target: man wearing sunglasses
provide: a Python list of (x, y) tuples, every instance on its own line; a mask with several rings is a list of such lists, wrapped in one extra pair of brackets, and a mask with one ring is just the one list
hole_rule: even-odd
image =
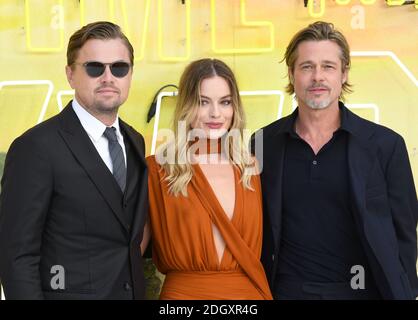
[(141, 252), (146, 244), (142, 243), (147, 209), (147, 171), (144, 159), (145, 147), (143, 137), (118, 117), (118, 109), (127, 99), (132, 76), (133, 58), (133, 48), (118, 26), (109, 22), (96, 22), (85, 26), (71, 36), (68, 47), (66, 73), (69, 83), (75, 92), (75, 97), (61, 113), (26, 132), (12, 143), (6, 158), (0, 198), (0, 276), (3, 282), (6, 299), (143, 299), (145, 295), (144, 279)]

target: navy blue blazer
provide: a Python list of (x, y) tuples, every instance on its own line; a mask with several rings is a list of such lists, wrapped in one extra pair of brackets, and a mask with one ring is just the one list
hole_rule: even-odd
[[(348, 159), (350, 184), (355, 208), (354, 216), (357, 228), (375, 279), (383, 299), (414, 299), (418, 294), (418, 284), (416, 264), (417, 260), (417, 231), (418, 209), (417, 196), (405, 143), (400, 135), (385, 127), (363, 119), (346, 109), (346, 122), (350, 128), (348, 144)], [(272, 291), (274, 292), (275, 275), (280, 247), (282, 204), (282, 182), (286, 135), (284, 130), (292, 120), (291, 116), (287, 116), (259, 130), (255, 135), (263, 140), (263, 157), (258, 159), (262, 166), (261, 180), (263, 193), (264, 221), (262, 260)], [(341, 101), (340, 108), (346, 108)]]

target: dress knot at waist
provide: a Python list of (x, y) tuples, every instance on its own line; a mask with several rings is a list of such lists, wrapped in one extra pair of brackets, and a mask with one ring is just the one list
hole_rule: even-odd
[(247, 275), (242, 271), (170, 271), (167, 272), (163, 287), (161, 292), (160, 299), (204, 299), (229, 300), (254, 299), (258, 300), (263, 298)]

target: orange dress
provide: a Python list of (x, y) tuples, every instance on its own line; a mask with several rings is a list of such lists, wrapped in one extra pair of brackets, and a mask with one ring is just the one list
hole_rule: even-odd
[[(252, 185), (255, 191), (246, 190), (239, 181), (240, 177), (239, 169), (234, 168), (236, 196), (233, 217), (229, 220), (199, 165), (193, 165), (194, 175), (187, 188), (188, 198), (181, 195), (176, 197), (168, 193), (168, 187), (164, 179), (164, 170), (157, 164), (154, 155), (147, 158), (149, 168), (149, 198), (154, 262), (159, 271), (166, 275), (159, 299), (214, 299), (218, 300), (231, 299), (253, 299), (257, 300), (272, 299), (272, 297), (260, 258), (262, 241), (262, 209), (261, 188), (259, 176), (253, 176)], [(212, 223), (218, 228), (225, 242), (225, 248), (220, 264), (213, 237)]]

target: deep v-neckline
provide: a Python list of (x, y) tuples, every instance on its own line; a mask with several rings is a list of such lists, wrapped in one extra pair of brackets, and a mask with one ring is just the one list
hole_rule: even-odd
[[(226, 218), (229, 222), (236, 226), (236, 220), (238, 219), (238, 215), (240, 211), (238, 208), (239, 204), (238, 200), (241, 194), (241, 189), (237, 181), (237, 171), (234, 165), (232, 165), (235, 192), (234, 207), (231, 219), (230, 220), (221, 204), (203, 170), (199, 164), (194, 165), (194, 166), (198, 172), (197, 174), (200, 178), (205, 187), (201, 192), (206, 189), (210, 196), (206, 198), (213, 198), (215, 201), (209, 201), (209, 205), (215, 206), (215, 209), (221, 212)], [(211, 234), (212, 242), (216, 257), (217, 264), (220, 269), (225, 259), (226, 251), (227, 244), (224, 236), (223, 238), (225, 245), (222, 255), (221, 259), (219, 261), (218, 253), (216, 249), (214, 233), (211, 224)], [(220, 230), (219, 226), (217, 230)], [(214, 224), (213, 220), (211, 223)]]

